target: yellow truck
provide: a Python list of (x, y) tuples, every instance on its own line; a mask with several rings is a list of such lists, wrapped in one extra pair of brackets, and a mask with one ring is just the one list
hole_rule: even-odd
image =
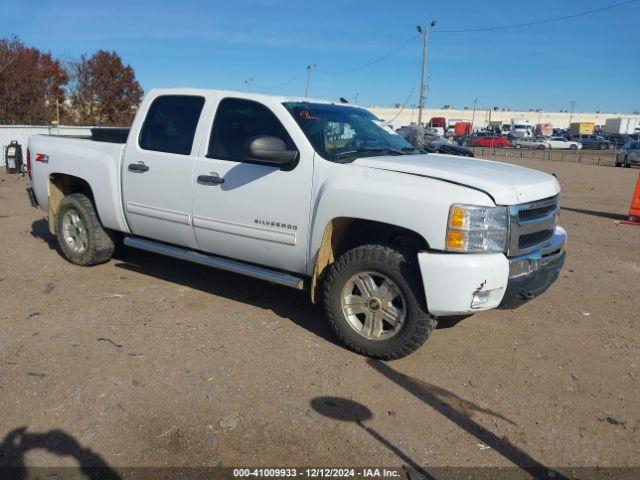
[(595, 128), (595, 124), (592, 122), (575, 122), (570, 124), (570, 131), (571, 135), (590, 135), (594, 133)]

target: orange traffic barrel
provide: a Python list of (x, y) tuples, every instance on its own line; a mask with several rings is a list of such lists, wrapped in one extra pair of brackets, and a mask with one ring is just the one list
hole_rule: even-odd
[(640, 222), (640, 174), (639, 174), (635, 189), (632, 197), (629, 212), (629, 220), (633, 222)]

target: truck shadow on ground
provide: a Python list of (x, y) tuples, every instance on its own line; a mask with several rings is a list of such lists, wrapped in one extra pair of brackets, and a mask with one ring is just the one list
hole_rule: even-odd
[[(94, 480), (118, 480), (122, 478), (105, 461), (102, 457), (90, 449), (83, 446), (69, 434), (61, 430), (52, 430), (42, 433), (27, 433), (27, 427), (19, 427), (7, 433), (0, 444), (0, 477), (21, 480), (35, 477), (28, 470), (35, 469), (43, 477), (62, 478), (58, 475), (67, 478), (67, 474), (73, 478), (88, 478)], [(24, 455), (33, 450), (42, 450), (61, 457), (70, 457), (76, 460), (79, 465), (78, 469), (84, 476), (72, 472), (73, 467), (35, 467), (27, 468)]]
[(367, 364), (384, 376), (429, 406), (434, 410), (474, 437), (483, 444), (489, 447), (534, 478), (541, 479), (553, 478), (559, 480), (568, 480), (561, 473), (546, 466), (509, 441), (505, 435), (501, 437), (486, 429), (472, 418), (475, 413), (486, 414), (510, 424), (516, 426), (516, 423), (500, 414), (470, 402), (445, 389), (401, 373), (397, 371), (385, 363), (377, 360), (367, 359)]
[(321, 306), (312, 304), (310, 300), (308, 291), (301, 291), (232, 273), (139, 250), (124, 248), (118, 248), (114, 256), (115, 266), (121, 269), (152, 277), (198, 290), (205, 293), (252, 305), (266, 310), (270, 310), (279, 316), (288, 319), (326, 341), (342, 347), (327, 323)]
[(55, 251), (62, 256), (62, 253), (59, 247), (56, 237), (50, 233), (48, 223), (48, 222), (45, 218), (34, 221), (31, 226), (31, 231), (30, 233), (32, 237), (39, 239), (46, 243), (50, 249)]
[[(202, 291), (206, 293), (249, 304), (263, 309), (270, 310), (282, 317), (290, 320), (326, 341), (342, 347), (342, 345), (328, 325), (322, 307), (311, 304), (308, 291), (300, 291), (232, 273), (131, 248), (118, 247), (113, 258), (116, 267)], [(64, 258), (58, 244), (56, 237), (50, 233), (46, 218), (32, 222), (31, 235), (45, 242), (51, 250), (55, 250), (60, 256)], [(453, 327), (469, 316), (443, 317), (439, 321), (438, 328), (444, 329)]]

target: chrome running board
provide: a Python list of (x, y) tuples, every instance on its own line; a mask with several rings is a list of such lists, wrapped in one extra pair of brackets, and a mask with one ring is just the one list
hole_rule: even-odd
[(297, 289), (304, 289), (304, 284), (303, 279), (292, 275), (249, 264), (223, 258), (144, 239), (126, 236), (123, 241), (126, 246), (180, 259), (252, 277)]

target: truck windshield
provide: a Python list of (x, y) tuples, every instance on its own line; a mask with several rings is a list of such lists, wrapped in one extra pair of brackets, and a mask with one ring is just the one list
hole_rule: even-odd
[(356, 107), (306, 102), (285, 102), (284, 105), (301, 128), (315, 149), (322, 157), (332, 161), (343, 162), (353, 161), (356, 157), (383, 155), (401, 155), (421, 152), (413, 147), (407, 141), (384, 125), (382, 121), (365, 109)]

